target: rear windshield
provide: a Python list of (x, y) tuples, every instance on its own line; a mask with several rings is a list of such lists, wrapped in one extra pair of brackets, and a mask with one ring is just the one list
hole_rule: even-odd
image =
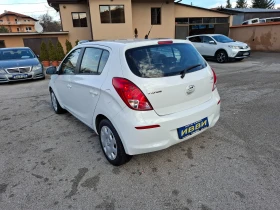
[(207, 66), (206, 62), (193, 46), (190, 44), (179, 43), (181, 44), (175, 44), (155, 45), (136, 48), (131, 49), (127, 50), (125, 54), (128, 65), (132, 72), (136, 75), (143, 78), (155, 78), (172, 76), (176, 75), (180, 75), (184, 70), (196, 65), (199, 65), (195, 68), (191, 69), (188, 73), (200, 70)]

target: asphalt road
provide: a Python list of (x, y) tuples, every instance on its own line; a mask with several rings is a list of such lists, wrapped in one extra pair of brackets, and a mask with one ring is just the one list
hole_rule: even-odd
[(221, 118), (215, 127), (188, 141), (159, 152), (136, 156), (127, 164), (121, 167), (114, 167), (107, 163), (101, 151), (98, 139), (91, 129), (84, 125), (68, 113), (63, 115), (57, 115), (52, 111), (47, 87), (48, 80), (0, 85), (0, 210), (41, 210), (74, 209), (88, 210), (95, 209), (147, 209), (160, 210), (164, 209), (205, 210), (280, 210), (280, 204), (280, 54), (264, 53), (254, 53), (252, 57), (242, 62), (236, 62), (225, 64), (209, 63), (217, 71), (218, 79), (218, 89), (222, 99)]

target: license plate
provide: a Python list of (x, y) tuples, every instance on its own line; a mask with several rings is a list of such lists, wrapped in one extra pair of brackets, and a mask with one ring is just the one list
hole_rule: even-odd
[(26, 74), (22, 74), (18, 75), (14, 75), (13, 78), (16, 79), (21, 79), (26, 78), (29, 76)]
[(177, 129), (178, 133), (179, 139), (182, 139), (193, 134), (206, 128), (210, 126), (209, 125), (208, 118), (207, 117), (203, 119), (193, 123)]
[(247, 56), (251, 53), (248, 52), (243, 53), (244, 56)]

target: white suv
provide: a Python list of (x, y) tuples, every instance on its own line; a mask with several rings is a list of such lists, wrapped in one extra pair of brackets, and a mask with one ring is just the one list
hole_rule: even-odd
[(220, 98), (216, 86), (216, 74), (189, 41), (179, 40), (118, 40), (113, 41), (87, 42), (76, 46), (66, 57), (58, 68), (51, 67), (47, 70), (47, 74), (52, 74), (49, 86), (53, 109), (59, 114), (66, 110), (98, 133), (103, 152), (110, 163), (117, 166), (126, 163), (133, 155), (155, 151), (164, 149), (195, 136), (215, 125), (220, 115)]
[(187, 37), (187, 40), (191, 41), (196, 48), (200, 53), (202, 55), (207, 58), (215, 58), (217, 62), (222, 63), (226, 62), (229, 60), (235, 60), (240, 61), (244, 59), (245, 58), (250, 56), (250, 48), (246, 43), (240, 42), (235, 41), (226, 36), (218, 34), (206, 34), (204, 35), (199, 35)]

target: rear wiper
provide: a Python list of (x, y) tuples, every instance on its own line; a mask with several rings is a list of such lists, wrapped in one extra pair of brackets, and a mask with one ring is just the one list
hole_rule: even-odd
[(197, 67), (202, 66), (201, 64), (197, 64), (197, 65), (192, 66), (183, 70), (180, 74), (181, 74), (181, 78), (183, 79), (184, 78), (186, 73), (191, 70)]

